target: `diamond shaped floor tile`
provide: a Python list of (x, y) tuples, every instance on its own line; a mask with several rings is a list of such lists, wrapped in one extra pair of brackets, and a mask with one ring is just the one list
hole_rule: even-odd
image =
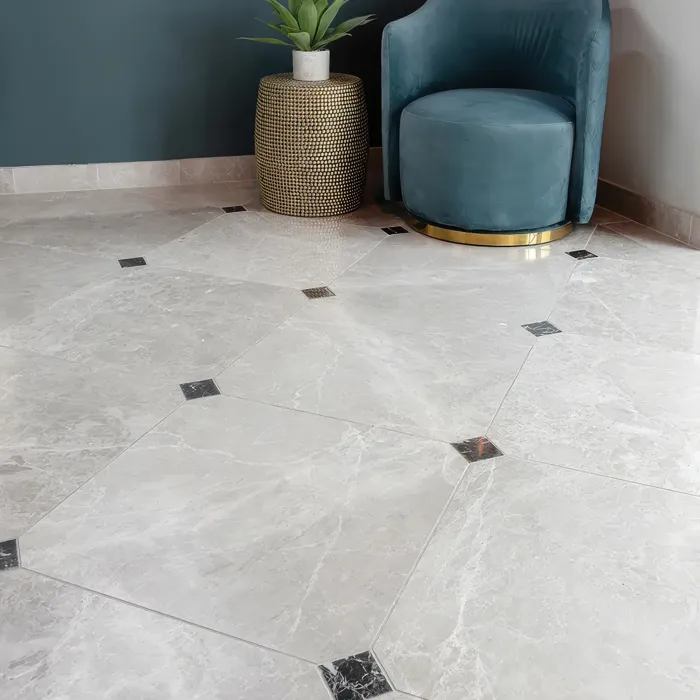
[(335, 700), (366, 700), (390, 693), (392, 689), (376, 661), (370, 652), (366, 652), (338, 660), (328, 664), (320, 666), (321, 673), (332, 695)]
[(533, 336), (539, 337), (561, 333), (561, 330), (548, 321), (543, 321), (523, 325), (523, 328), (530, 332)]
[(502, 456), (503, 452), (486, 437), (477, 437), (457, 443), (453, 443), (453, 447), (469, 462), (475, 462)]
[(180, 387), (185, 397), (188, 401), (190, 400), (212, 396), (219, 395), (220, 392), (214, 380), (210, 379), (202, 380), (181, 384)]
[(8, 540), (9, 541), (0, 542), (0, 570), (15, 568), (19, 566), (19, 554), (18, 543), (16, 539)]

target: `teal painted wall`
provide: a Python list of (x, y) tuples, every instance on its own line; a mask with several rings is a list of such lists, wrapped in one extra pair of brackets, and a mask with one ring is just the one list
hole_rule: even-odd
[[(151, 160), (246, 154), (253, 153), (252, 129), (258, 79), (266, 74), (291, 70), (291, 56), (285, 48), (236, 41), (236, 37), (267, 31), (253, 19), (269, 15), (264, 0), (5, 0), (0, 25), (0, 166)], [(380, 19), (334, 45), (331, 70), (359, 74), (365, 81), (371, 115), (373, 144), (379, 142), (379, 78), (381, 29), (386, 23), (419, 7), (423, 0), (351, 0), (344, 16), (376, 13)]]

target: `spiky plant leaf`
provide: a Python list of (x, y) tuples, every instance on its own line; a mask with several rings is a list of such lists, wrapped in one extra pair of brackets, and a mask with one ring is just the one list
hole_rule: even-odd
[(327, 0), (315, 0), (315, 5), (318, 13), (319, 19), (328, 7), (328, 3)]
[(348, 33), (360, 26), (363, 26), (376, 19), (374, 15), (365, 16), (349, 19), (336, 26), (333, 30), (333, 35), (343, 33), (343, 34)]
[(302, 0), (289, 0), (289, 11), (295, 18), (298, 17), (299, 10), (302, 4)]
[(318, 14), (313, 0), (304, 0), (299, 11), (298, 19), (299, 27), (302, 32), (308, 33), (311, 38), (315, 37), (318, 25)]
[(292, 44), (276, 38), (259, 38), (243, 37), (239, 37), (239, 39), (244, 40), (261, 43), (268, 44), (288, 46), (291, 46)]
[(318, 28), (314, 37), (314, 42), (316, 43), (323, 40), (331, 24), (344, 4), (345, 4), (347, 0), (335, 0), (325, 11), (321, 17), (318, 24)]
[(275, 25), (259, 19), (254, 18), (259, 22), (272, 29), (279, 32), (285, 36), (288, 36), (293, 30), (283, 24)]
[(314, 51), (325, 48), (329, 44), (337, 40), (346, 36), (350, 36), (351, 34), (343, 33), (341, 34), (334, 34), (327, 37), (319, 42), (315, 43), (313, 46)]
[(279, 16), (283, 23), (291, 29), (297, 31), (300, 29), (297, 21), (290, 11), (278, 2), (278, 0), (265, 0), (270, 4), (277, 15)]
[(289, 38), (293, 41), (299, 50), (304, 51), (311, 51), (311, 44), (310, 46), (311, 39), (310, 35), (306, 32), (295, 32), (288, 34)]

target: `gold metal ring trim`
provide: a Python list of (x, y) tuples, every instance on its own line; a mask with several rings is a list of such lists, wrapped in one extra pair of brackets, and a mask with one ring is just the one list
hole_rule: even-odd
[(412, 219), (409, 223), (412, 228), (422, 234), (441, 240), (462, 244), (484, 246), (529, 246), (547, 243), (561, 239), (568, 235), (573, 229), (573, 224), (569, 222), (554, 228), (540, 231), (501, 233), (468, 231), (456, 229), (444, 228), (419, 219)]

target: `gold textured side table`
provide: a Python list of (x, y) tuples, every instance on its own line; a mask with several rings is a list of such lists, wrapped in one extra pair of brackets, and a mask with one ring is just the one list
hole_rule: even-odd
[(332, 74), (328, 81), (308, 82), (294, 80), (290, 73), (265, 76), (260, 82), (255, 125), (255, 147), (261, 200), (268, 209), (278, 213), (295, 216), (334, 216), (350, 212), (361, 206), (366, 176), (368, 149), (368, 119), (363, 83), (358, 77), (344, 74)]

